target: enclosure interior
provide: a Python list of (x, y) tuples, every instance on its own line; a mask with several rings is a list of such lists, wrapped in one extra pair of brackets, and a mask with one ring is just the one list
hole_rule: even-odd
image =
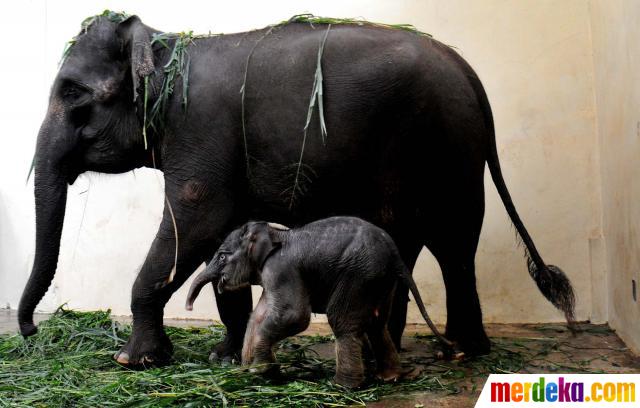
[[(184, 3), (175, 13), (150, 2), (110, 1), (110, 8), (138, 14), (146, 24), (168, 31), (235, 32), (261, 27), (305, 11), (320, 15), (358, 17), (389, 23), (409, 23), (452, 46), (475, 68), (484, 84), (494, 112), (497, 142), (505, 179), (521, 215), (546, 261), (563, 267), (576, 287), (578, 319), (609, 323), (630, 347), (640, 350), (640, 303), (632, 295), (632, 281), (640, 286), (640, 171), (637, 160), (640, 155), (640, 48), (636, 45), (640, 34), (640, 3), (633, 1), (508, 1), (486, 0), (481, 2), (408, 0), (400, 3), (380, 0), (304, 2), (290, 0), (274, 3), (239, 1), (224, 3)], [(81, 1), (62, 7), (50, 0), (12, 3), (12, 18), (5, 19), (0, 29), (5, 39), (2, 73), (0, 179), (0, 305), (15, 308), (33, 262), (34, 234), (33, 181), (25, 183), (39, 126), (46, 110), (49, 89), (65, 42), (76, 34), (81, 20), (104, 9), (103, 1)], [(87, 310), (110, 308), (115, 315), (129, 315), (130, 289), (157, 229), (163, 203), (161, 173), (144, 169), (117, 176), (92, 173), (82, 175), (70, 189), (57, 276), (39, 309), (46, 312), (65, 302), (72, 308)], [(487, 172), (486, 177), (486, 213), (477, 259), (477, 281), (486, 323), (560, 322), (564, 317), (543, 299), (529, 276), (512, 228)], [(424, 249), (413, 273), (436, 323), (446, 322), (444, 291), (440, 271), (432, 256)], [(165, 308), (167, 318), (218, 318), (212, 294), (201, 296), (193, 313), (183, 309), (188, 281)], [(422, 321), (412, 303), (408, 321)]]

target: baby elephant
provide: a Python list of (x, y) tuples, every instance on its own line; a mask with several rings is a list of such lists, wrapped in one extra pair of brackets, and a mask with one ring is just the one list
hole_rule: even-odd
[(325, 313), (336, 338), (336, 382), (347, 387), (359, 387), (365, 378), (362, 358), (363, 343), (368, 339), (377, 362), (377, 376), (387, 382), (399, 378), (400, 368), (398, 354), (386, 328), (396, 282), (400, 280), (409, 287), (426, 322), (443, 344), (450, 348), (451, 343), (440, 334), (428, 316), (414, 281), (400, 257), (395, 243), (385, 231), (359, 218), (347, 217), (333, 217), (313, 222), (299, 228), (290, 230), (280, 225), (263, 222), (250, 222), (235, 230), (226, 238), (207, 267), (194, 281), (190, 289), (186, 305), (187, 310), (191, 310), (195, 299), (204, 285), (209, 282), (217, 283), (218, 292), (235, 290), (253, 284), (260, 284), (265, 289), (250, 319), (245, 336), (241, 363), (278, 371), (273, 351), (276, 344), (287, 337), (300, 333), (308, 327), (311, 313)]

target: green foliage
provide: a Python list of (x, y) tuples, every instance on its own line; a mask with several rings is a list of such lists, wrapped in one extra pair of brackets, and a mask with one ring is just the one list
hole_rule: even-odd
[[(188, 101), (188, 83), (190, 60), (187, 51), (188, 46), (193, 42), (194, 36), (192, 31), (177, 33), (160, 33), (154, 34), (152, 41), (152, 45), (158, 43), (167, 49), (171, 50), (170, 57), (163, 67), (163, 77), (160, 89), (156, 96), (156, 100), (148, 112), (148, 100), (150, 96), (149, 88), (150, 84), (149, 77), (144, 77), (144, 102), (143, 100), (144, 113), (143, 136), (146, 150), (148, 146), (147, 135), (147, 131), (150, 127), (155, 131), (160, 131), (164, 126), (164, 119), (169, 101), (174, 92), (175, 84), (178, 77), (182, 78), (182, 108), (186, 112)], [(173, 41), (173, 46), (169, 45)]]
[(168, 327), (167, 331), (174, 344), (175, 358), (171, 365), (142, 371), (136, 371), (123, 368), (113, 361), (112, 357), (131, 333), (130, 326), (111, 321), (108, 311), (96, 312), (76, 312), (60, 308), (49, 320), (40, 324), (38, 335), (24, 340), (18, 335), (0, 335), (0, 406), (27, 406), (31, 407), (62, 406), (92, 407), (99, 406), (222, 406), (334, 406), (359, 405), (379, 399), (382, 395), (414, 389), (455, 392), (455, 387), (441, 384), (431, 376), (422, 377), (412, 382), (371, 386), (360, 391), (348, 391), (331, 381), (335, 364), (333, 359), (322, 359), (310, 348), (314, 345), (331, 341), (331, 336), (313, 336), (296, 338), (283, 342), (278, 354), (286, 381), (270, 382), (237, 366), (222, 366), (208, 362), (208, 352), (214, 344), (222, 339), (225, 330), (220, 326), (184, 329)]
[(370, 26), (391, 29), (404, 30), (422, 36), (432, 37), (432, 35), (419, 30), (410, 24), (387, 24), (368, 21), (360, 18), (339, 18), (316, 16), (312, 14), (298, 14), (300, 15), (295, 15), (289, 19), (278, 24), (281, 25), (292, 23), (307, 23), (312, 25), (317, 24), (329, 24), (334, 25), (343, 24), (347, 24), (363, 26)]
[(34, 152), (32, 160), (28, 173), (25, 183), (26, 184), (28, 184), (28, 182), (35, 167), (36, 157), (35, 152)]
[[(86, 33), (89, 27), (100, 17), (105, 17), (110, 21), (115, 23), (119, 23), (125, 20), (131, 16), (124, 12), (117, 12), (110, 10), (106, 9), (101, 13), (96, 15), (90, 16), (84, 19), (81, 24), (81, 30), (79, 35)], [(62, 56), (58, 65), (62, 65), (68, 56), (72, 48), (75, 44), (77, 40), (77, 36), (75, 36), (65, 44)]]
[(86, 18), (82, 21), (81, 26), (83, 32), (86, 32), (89, 27), (95, 22), (98, 17), (104, 17), (110, 21), (114, 23), (121, 23), (131, 16), (125, 12), (116, 12), (111, 10), (105, 9), (102, 13), (92, 16)]
[(310, 177), (303, 175), (303, 159), (307, 138), (308, 130), (317, 100), (320, 133), (323, 144), (326, 143), (327, 130), (324, 118), (323, 97), (323, 85), (322, 62), (322, 58), (325, 44), (331, 27), (331, 22), (327, 26), (325, 34), (319, 46), (317, 55), (316, 66), (312, 91), (308, 107), (306, 121), (303, 130), (303, 137), (300, 154), (297, 166), (289, 202), (289, 209), (292, 209), (299, 195), (305, 192), (301, 187), (301, 174), (310, 181)]
[[(422, 366), (423, 370), (417, 377), (392, 384), (383, 384), (370, 380), (366, 388), (354, 391), (346, 390), (332, 382), (336, 362), (331, 358), (323, 358), (315, 349), (333, 341), (333, 336), (298, 336), (282, 342), (277, 352), (283, 373), (283, 381), (268, 381), (238, 366), (223, 366), (208, 362), (208, 350), (224, 337), (224, 329), (220, 325), (203, 328), (166, 328), (175, 348), (174, 360), (169, 366), (141, 371), (133, 371), (120, 366), (111, 359), (131, 333), (131, 326), (112, 321), (108, 311), (92, 312), (76, 312), (61, 308), (48, 320), (40, 324), (38, 334), (25, 340), (20, 335), (0, 335), (0, 406), (40, 407), (59, 406), (95, 407), (116, 406), (240, 406), (273, 407), (305, 406), (340, 406), (363, 405), (391, 394), (402, 397), (411, 392), (451, 394), (476, 389), (490, 373), (527, 372), (592, 372), (589, 360), (571, 362), (572, 344), (548, 338), (493, 338), (492, 354), (461, 362), (445, 362), (418, 356), (409, 357), (412, 366)], [(419, 345), (430, 351), (437, 342), (433, 336), (418, 336)], [(563, 356), (562, 360), (552, 359), (551, 354)]]
[(245, 101), (246, 87), (249, 64), (252, 56), (256, 48), (261, 42), (264, 38), (268, 36), (273, 30), (275, 26), (271, 26), (255, 43), (249, 52), (246, 59), (245, 64), (244, 70), (243, 81), (240, 91), (241, 97), (241, 116), (242, 132), (244, 145), (246, 164), (246, 174), (248, 179), (252, 178), (251, 177), (250, 162), (250, 157), (248, 149), (247, 137), (246, 132), (245, 109)]

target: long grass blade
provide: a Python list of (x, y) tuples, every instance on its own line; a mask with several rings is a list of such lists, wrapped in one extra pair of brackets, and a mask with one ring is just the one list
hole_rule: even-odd
[(323, 80), (321, 64), (325, 45), (332, 24), (328, 24), (324, 35), (320, 43), (317, 55), (315, 75), (305, 123), (303, 130), (303, 137), (301, 149), (289, 202), (289, 210), (293, 209), (294, 204), (296, 200), (296, 194), (301, 193), (300, 184), (300, 177), (307, 138), (308, 130), (317, 100), (319, 109), (318, 116), (319, 116), (322, 142), (325, 143), (326, 139), (326, 126), (324, 120), (324, 116), (322, 100), (322, 94)]
[(254, 44), (247, 56), (244, 69), (243, 82), (240, 90), (241, 98), (241, 122), (245, 156), (246, 164), (245, 162), (247, 179), (251, 174), (250, 169), (250, 159), (248, 149), (248, 143), (246, 131), (245, 106), (245, 98), (249, 64), (257, 46), (274, 30), (274, 26), (271, 26)]
[(30, 167), (28, 173), (27, 177), (25, 181), (25, 184), (28, 184), (28, 182), (35, 167), (36, 157), (35, 151), (34, 153)]

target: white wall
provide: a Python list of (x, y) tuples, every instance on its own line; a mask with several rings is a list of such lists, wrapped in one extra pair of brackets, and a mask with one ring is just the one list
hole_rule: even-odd
[(619, 0), (592, 2), (591, 15), (593, 31), (594, 57), (598, 128), (601, 152), (603, 221), (603, 229), (607, 247), (606, 265), (609, 272), (607, 287), (609, 298), (609, 319), (612, 326), (632, 349), (640, 353), (640, 302), (632, 296), (632, 280), (636, 282), (637, 297), (640, 296), (640, 157), (640, 47), (637, 43), (640, 38), (640, 2)]
[[(604, 274), (600, 196), (600, 180), (589, 6), (588, 1), (509, 1), (487, 0), (482, 2), (421, 0), (296, 1), (264, 2), (242, 0), (219, 2), (182, 1), (179, 5), (161, 5), (156, 1), (77, 1), (59, 2), (39, 0), (6, 4), (1, 32), (4, 40), (1, 69), (3, 97), (0, 102), (0, 304), (16, 307), (33, 259), (34, 226), (33, 185), (24, 182), (30, 164), (38, 127), (45, 111), (48, 92), (65, 41), (77, 33), (81, 20), (106, 8), (138, 14), (146, 24), (165, 31), (232, 32), (261, 27), (302, 12), (341, 17), (360, 17), (388, 23), (410, 23), (456, 48), (480, 74), (494, 109), (499, 151), (505, 177), (519, 212), (546, 261), (563, 267), (575, 285), (578, 297), (577, 318), (606, 321), (606, 298), (598, 277)], [(48, 311), (63, 301), (78, 309), (112, 308), (114, 314), (129, 314), (130, 288), (158, 226), (162, 205), (162, 176), (147, 169), (121, 175), (83, 174), (70, 189), (58, 271), (52, 290), (38, 308)], [(512, 227), (487, 173), (487, 209), (477, 260), (478, 282), (485, 322), (524, 322), (561, 321), (563, 316), (544, 300), (527, 274), (521, 249), (517, 248)], [(438, 267), (425, 250), (414, 272), (434, 320), (445, 322), (444, 291)], [(167, 317), (218, 317), (211, 297), (201, 296), (193, 313), (184, 312), (185, 287), (167, 305)], [(408, 320), (421, 321), (413, 308)]]

